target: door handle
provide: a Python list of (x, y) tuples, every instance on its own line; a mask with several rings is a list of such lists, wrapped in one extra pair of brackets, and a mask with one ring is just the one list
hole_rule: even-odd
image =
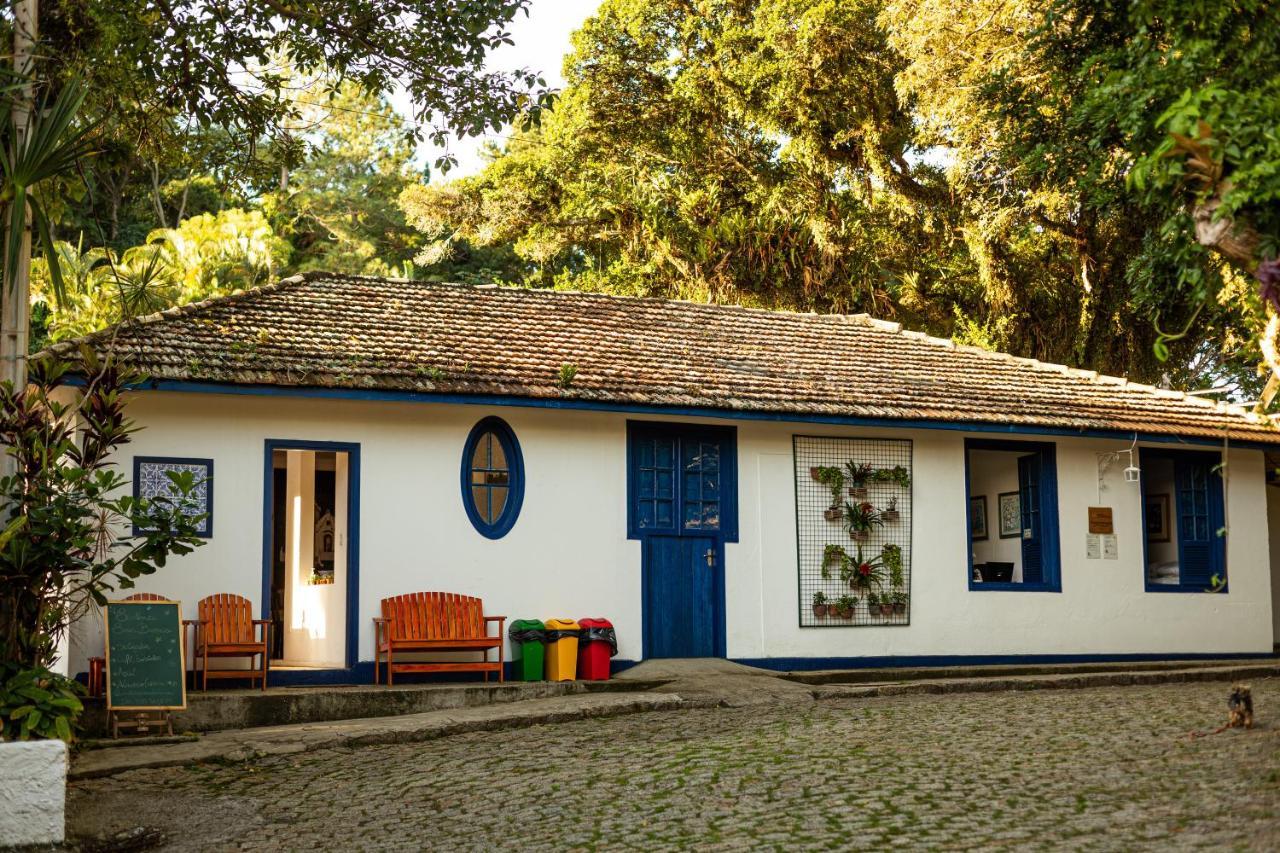
[(714, 567), (716, 554), (714, 549), (708, 548), (704, 555), (708, 567)]

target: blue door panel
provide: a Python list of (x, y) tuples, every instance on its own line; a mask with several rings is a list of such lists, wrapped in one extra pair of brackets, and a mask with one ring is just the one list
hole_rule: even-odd
[(714, 620), (708, 617), (714, 614), (714, 568), (707, 564), (705, 554), (709, 550), (716, 552), (716, 541), (712, 538), (654, 535), (644, 539), (645, 602), (644, 612), (650, 657), (706, 657), (715, 655)]
[(724, 654), (724, 591), (723, 543), (736, 538), (736, 454), (732, 429), (632, 422), (629, 426), (628, 536), (642, 540), (642, 575), (645, 657), (704, 657)]

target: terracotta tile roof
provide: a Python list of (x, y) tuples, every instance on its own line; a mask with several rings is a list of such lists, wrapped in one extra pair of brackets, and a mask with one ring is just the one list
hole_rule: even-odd
[[(154, 379), (505, 396), (761, 412), (967, 422), (1252, 439), (1280, 444), (1280, 434), (1268, 420), (1243, 409), (1098, 374), (958, 345), (863, 316), (801, 314), (584, 293), (428, 283), (311, 273), (243, 293), (173, 309), (91, 336), (97, 346), (113, 348)], [(566, 364), (577, 370), (571, 382), (561, 388), (561, 370)]]

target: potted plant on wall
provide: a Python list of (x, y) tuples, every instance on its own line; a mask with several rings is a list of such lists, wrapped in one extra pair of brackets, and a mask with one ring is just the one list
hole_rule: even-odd
[(830, 505), (824, 512), (824, 518), (828, 521), (839, 521), (843, 512), (841, 505), (842, 495), (845, 479), (844, 474), (839, 467), (829, 466), (811, 467), (811, 474), (814, 479), (829, 489), (831, 497)]
[(889, 523), (898, 521), (900, 516), (897, 506), (897, 497), (889, 497), (887, 507), (879, 513), (883, 521)]
[(831, 575), (831, 569), (843, 567), (848, 558), (847, 553), (842, 546), (833, 544), (826, 544), (824, 548), (822, 562), (821, 572), (823, 579), (830, 579)]
[(840, 618), (846, 620), (851, 620), (858, 602), (857, 597), (846, 594), (839, 597), (834, 604), (836, 615)]
[(883, 592), (880, 597), (879, 606), (881, 616), (885, 618), (889, 618), (893, 616), (894, 610), (893, 598), (891, 592)]
[(849, 561), (848, 567), (842, 570), (841, 576), (849, 585), (851, 589), (858, 590), (870, 594), (872, 590), (882, 587), (884, 578), (884, 569), (879, 557), (867, 559), (859, 548), (856, 559)]
[(882, 548), (880, 554), (880, 561), (888, 573), (891, 586), (903, 586), (903, 570), (901, 546), (894, 543), (887, 543)]
[(824, 618), (828, 613), (828, 602), (827, 597), (823, 591), (819, 590), (814, 592), (812, 599), (812, 607), (813, 613), (816, 618)]
[(883, 520), (872, 504), (866, 501), (858, 503), (846, 503), (844, 512), (845, 528), (856, 542), (864, 542), (868, 540), (873, 529), (883, 525)]
[(893, 590), (891, 597), (892, 605), (892, 611), (895, 616), (905, 615), (907, 610), (908, 594), (902, 589), (898, 588)]
[(869, 591), (865, 597), (869, 616), (874, 618), (880, 616), (880, 594), (874, 591)]
[(874, 470), (872, 466), (866, 463), (856, 463), (851, 460), (846, 464), (845, 475), (849, 485), (849, 496), (859, 500), (864, 500), (867, 496), (867, 483), (871, 480)]

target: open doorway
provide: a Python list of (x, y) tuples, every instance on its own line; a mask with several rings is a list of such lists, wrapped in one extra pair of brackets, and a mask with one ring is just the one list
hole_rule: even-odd
[(269, 467), (267, 482), (269, 514), (269, 593), (273, 668), (343, 668), (349, 665), (348, 629), (350, 602), (355, 593), (351, 545), (353, 529), (353, 463), (351, 451), (273, 442), (268, 445)]

